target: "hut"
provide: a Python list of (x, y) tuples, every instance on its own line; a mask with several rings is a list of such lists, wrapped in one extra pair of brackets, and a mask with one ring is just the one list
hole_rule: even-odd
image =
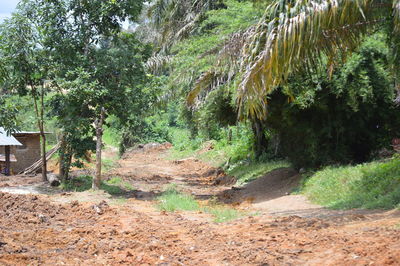
[(23, 146), (16, 138), (12, 136), (7, 134), (4, 129), (0, 127), (0, 154), (0, 167), (0, 172), (6, 175), (10, 175), (11, 171), (11, 164), (12, 160), (15, 164), (17, 161), (16, 157), (11, 155), (11, 149), (15, 147)]
[[(0, 128), (0, 137), (7, 138), (12, 138), (17, 145), (13, 145), (9, 146), (10, 160), (10, 167), (8, 167), (10, 173), (19, 173), (23, 171), (32, 165), (36, 162), (41, 159), (40, 140), (40, 132), (23, 131), (19, 131), (12, 134), (12, 136), (7, 136), (2, 128)], [(0, 166), (2, 163), (4, 169), (6, 164), (6, 146), (3, 146), (0, 141)], [(49, 132), (44, 133), (49, 135)]]

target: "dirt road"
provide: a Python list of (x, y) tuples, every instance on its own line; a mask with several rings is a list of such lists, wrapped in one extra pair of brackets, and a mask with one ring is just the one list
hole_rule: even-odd
[[(48, 195), (19, 195), (0, 192), (0, 264), (5, 265), (193, 265), (400, 265), (400, 211), (380, 212), (353, 211), (341, 212), (329, 211), (308, 202), (299, 195), (286, 195), (288, 181), (274, 197), (266, 197), (263, 202), (257, 193), (249, 202), (244, 196), (251, 198), (251, 189), (231, 190), (230, 180), (220, 171), (194, 159), (190, 159), (172, 162), (164, 159), (165, 149), (158, 147), (145, 151), (130, 152), (120, 162), (120, 166), (108, 175), (121, 177), (136, 189), (120, 199), (116, 199), (104, 193), (83, 192)], [(234, 207), (250, 210), (258, 210), (259, 215), (246, 217), (226, 223), (215, 223), (208, 214), (192, 212), (164, 213), (154, 207), (156, 196), (170, 183), (175, 183), (186, 192), (192, 194), (201, 201), (229, 196)], [(15, 180), (0, 180), (0, 186), (13, 187), (21, 182)]]

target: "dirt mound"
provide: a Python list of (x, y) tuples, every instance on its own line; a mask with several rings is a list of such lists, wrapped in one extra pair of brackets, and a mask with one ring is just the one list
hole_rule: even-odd
[(128, 158), (131, 154), (144, 153), (159, 151), (163, 151), (171, 148), (172, 146), (172, 144), (168, 142), (164, 142), (166, 143), (156, 143), (140, 144), (135, 147), (131, 148), (126, 151), (122, 157), (122, 159)]
[(253, 203), (261, 202), (280, 197), (286, 195), (291, 192), (294, 188), (298, 186), (301, 177), (298, 172), (291, 168), (280, 168), (274, 170), (270, 172), (264, 176), (253, 181), (241, 188), (233, 188), (229, 190), (225, 191), (220, 195), (220, 199), (224, 202), (229, 203), (239, 203), (244, 201), (255, 202)]
[(330, 223), (326, 220), (319, 219), (313, 218), (307, 219), (297, 216), (287, 216), (289, 217), (284, 217), (276, 219), (271, 223), (270, 224), (271, 227), (280, 227), (285, 229), (294, 228), (306, 228), (319, 229), (326, 228), (330, 226)]
[(51, 224), (51, 223), (63, 221), (65, 217), (72, 211), (76, 218), (83, 216), (87, 219), (95, 218), (97, 213), (95, 209), (82, 207), (78, 202), (74, 202), (67, 206), (51, 204), (48, 202), (35, 195), (18, 195), (0, 192), (0, 216), (7, 217), (7, 221), (3, 221), (2, 226), (13, 226), (14, 222), (23, 222), (35, 225), (40, 224)]
[(215, 180), (214, 179), (213, 185), (218, 186), (226, 186), (235, 184), (237, 180), (234, 177), (226, 175), (224, 172), (223, 174), (219, 175), (218, 174)]

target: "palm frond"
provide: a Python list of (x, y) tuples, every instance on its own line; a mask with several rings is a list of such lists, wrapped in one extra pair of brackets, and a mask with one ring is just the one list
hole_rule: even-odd
[(153, 73), (158, 73), (163, 69), (167, 68), (172, 62), (173, 58), (173, 56), (157, 54), (149, 58), (145, 64), (145, 69)]
[(394, 28), (395, 34), (400, 34), (400, 0), (394, 0), (393, 3), (393, 15), (394, 19), (393, 24), (394, 22)]
[(202, 92), (210, 88), (216, 80), (218, 76), (217, 72), (212, 71), (208, 71), (204, 73), (200, 76), (200, 77), (196, 82), (193, 89), (191, 90), (187, 96), (186, 102), (187, 101), (188, 106), (192, 106), (195, 104), (196, 98), (198, 98), (201, 93)]
[(225, 5), (222, 0), (155, 0), (149, 9), (147, 14), (151, 21), (151, 23), (158, 32), (160, 37), (158, 41), (162, 50), (168, 50), (168, 48), (177, 41), (187, 36), (194, 30), (205, 13), (210, 10), (219, 8)]
[(291, 1), (281, 0), (270, 5), (255, 30), (248, 39), (243, 49), (244, 59), (242, 63), (243, 76), (238, 93), (238, 103), (242, 117), (255, 117), (262, 118), (266, 116), (267, 97), (276, 87), (284, 83), (290, 74), (307, 71), (328, 58), (328, 63), (332, 65), (337, 55), (345, 55), (357, 47), (369, 24), (375, 21), (371, 8), (373, 0), (303, 0)]

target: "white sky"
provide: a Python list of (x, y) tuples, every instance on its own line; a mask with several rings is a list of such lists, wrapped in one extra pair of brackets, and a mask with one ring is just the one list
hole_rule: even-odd
[[(5, 18), (9, 18), (11, 15), (11, 14), (15, 9), (17, 5), (20, 0), (0, 0), (0, 23), (4, 21)], [(126, 29), (129, 27), (129, 23), (128, 21), (124, 21), (122, 26)]]
[(0, 22), (1, 22), (6, 18), (10, 17), (12, 12), (14, 11), (19, 1), (20, 0), (0, 0)]

